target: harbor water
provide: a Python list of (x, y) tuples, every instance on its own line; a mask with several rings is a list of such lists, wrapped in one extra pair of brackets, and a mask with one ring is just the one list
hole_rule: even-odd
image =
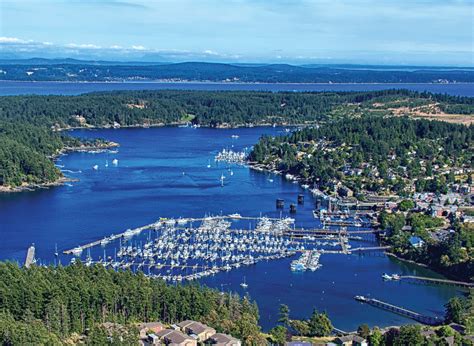
[[(72, 153), (61, 157), (57, 163), (67, 176), (79, 180), (56, 188), (25, 193), (0, 195), (0, 259), (24, 262), (28, 246), (34, 242), (39, 263), (52, 264), (59, 260), (64, 264), (68, 264), (72, 256), (54, 257), (56, 245), (59, 252), (121, 232), (155, 222), (158, 218), (201, 217), (208, 215), (226, 215), (234, 213), (256, 217), (263, 215), (275, 218), (292, 216), (296, 220), (295, 227), (316, 228), (321, 225), (313, 217), (314, 200), (309, 191), (279, 176), (252, 170), (243, 166), (214, 161), (215, 155), (223, 149), (241, 151), (254, 145), (261, 135), (275, 135), (284, 133), (284, 129), (263, 127), (234, 129), (219, 129), (165, 127), (144, 129), (74, 130), (71, 135), (86, 138), (103, 138), (121, 143), (117, 151), (96, 153)], [(290, 269), (291, 262), (301, 255), (266, 261), (222, 272), (199, 279), (201, 283), (226, 292), (233, 291), (256, 300), (260, 309), (261, 324), (266, 330), (276, 324), (279, 304), (288, 304), (293, 318), (308, 318), (314, 308), (327, 312), (336, 327), (347, 331), (354, 330), (361, 322), (382, 327), (414, 322), (403, 317), (354, 301), (354, 295), (364, 295), (404, 307), (429, 316), (443, 316), (443, 306), (450, 297), (461, 293), (457, 287), (382, 281), (381, 273), (399, 273), (407, 275), (437, 276), (429, 270), (389, 258), (379, 251), (360, 254), (323, 254), (320, 258), (321, 267), (314, 271), (295, 272)], [(106, 246), (107, 255), (113, 255), (117, 249), (117, 243)], [(286, 203), (283, 210), (276, 210), (275, 202), (279, 197)], [(359, 246), (374, 246), (374, 240), (368, 236)], [(91, 250), (93, 256), (100, 257), (104, 249), (99, 246)], [(288, 214), (291, 202), (298, 205), (296, 214)], [(240, 228), (256, 226), (240, 220)], [(304, 194), (304, 204), (297, 203), (298, 194)], [(146, 231), (141, 239), (137, 238), (134, 243), (144, 241)], [(241, 287), (244, 279), (248, 287)]]

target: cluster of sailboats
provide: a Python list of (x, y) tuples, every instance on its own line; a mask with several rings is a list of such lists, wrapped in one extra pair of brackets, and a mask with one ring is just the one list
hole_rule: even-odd
[[(84, 264), (88, 265), (97, 264), (116, 269), (123, 269), (142, 270), (146, 275), (170, 281), (194, 280), (244, 266), (252, 265), (263, 260), (273, 260), (294, 255), (296, 251), (304, 249), (303, 244), (296, 244), (290, 240), (286, 233), (291, 227), (294, 220), (289, 218), (274, 221), (264, 217), (260, 218), (255, 228), (247, 230), (231, 228), (231, 222), (226, 219), (209, 217), (204, 219), (198, 228), (186, 227), (180, 227), (176, 220), (158, 222), (153, 230), (149, 229), (147, 239), (139, 242), (133, 241), (132, 237), (140, 233), (135, 230), (128, 230), (120, 238), (120, 246), (113, 256), (107, 256), (104, 248), (104, 255), (97, 260), (92, 259), (89, 248)], [(104, 245), (118, 237), (110, 236), (100, 242)], [(241, 216), (235, 213), (235, 219)]]
[[(119, 163), (118, 159), (113, 159), (112, 161), (112, 165), (114, 166), (118, 166), (118, 161)], [(99, 165), (96, 164), (92, 166), (93, 170), (97, 170), (99, 169)], [(106, 169), (109, 165), (108, 160), (106, 160), (105, 165)]]
[(292, 271), (306, 271), (308, 270), (315, 271), (322, 266), (319, 261), (321, 254), (319, 251), (304, 251), (301, 256), (297, 259), (291, 262), (290, 266)]
[(222, 151), (218, 153), (215, 157), (215, 161), (220, 162), (224, 162), (238, 164), (244, 164), (246, 161), (247, 155), (246, 151), (240, 151), (242, 152), (233, 151), (232, 149), (226, 150), (228, 149), (223, 149)]

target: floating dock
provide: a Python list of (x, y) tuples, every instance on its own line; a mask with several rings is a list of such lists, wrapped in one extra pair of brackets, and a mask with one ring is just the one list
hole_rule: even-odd
[(35, 263), (35, 247), (33, 243), (28, 249), (27, 252), (27, 254), (24, 265), (27, 269), (28, 268), (33, 264)]

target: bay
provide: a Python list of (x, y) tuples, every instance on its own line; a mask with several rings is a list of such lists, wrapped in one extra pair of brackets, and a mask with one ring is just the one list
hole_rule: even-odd
[[(241, 150), (254, 144), (261, 135), (275, 135), (283, 133), (283, 129), (262, 127), (234, 129), (224, 129), (163, 127), (146, 129), (74, 130), (71, 135), (86, 138), (103, 138), (121, 143), (117, 153), (73, 153), (61, 157), (58, 163), (67, 175), (80, 180), (61, 187), (26, 193), (0, 195), (0, 259), (23, 262), (28, 245), (35, 243), (38, 257), (42, 263), (54, 263), (55, 243), (60, 251), (138, 226), (148, 224), (162, 217), (202, 217), (205, 213), (218, 214), (239, 213), (243, 215), (279, 217), (281, 213), (275, 209), (275, 198), (284, 198), (286, 207), (281, 216), (288, 216), (288, 204), (296, 202), (297, 194), (305, 194), (305, 204), (299, 207), (295, 215), (297, 227), (318, 227), (317, 221), (312, 216), (314, 201), (308, 191), (278, 176), (254, 171), (242, 166), (232, 166), (233, 175), (229, 177), (227, 165), (213, 163), (214, 155), (224, 148)], [(462, 293), (453, 287), (392, 282), (385, 282), (380, 278), (383, 272), (430, 276), (437, 275), (426, 269), (389, 258), (378, 251), (362, 255), (322, 255), (321, 260), (323, 267), (314, 272), (297, 273), (291, 272), (289, 265), (292, 258), (263, 262), (202, 279), (202, 283), (223, 291), (233, 291), (243, 295), (248, 293), (259, 304), (262, 326), (267, 330), (276, 324), (279, 304), (288, 304), (293, 318), (307, 318), (314, 308), (328, 313), (335, 326), (346, 331), (355, 330), (360, 323), (384, 327), (414, 322), (408, 319), (355, 301), (353, 297), (360, 294), (384, 300), (425, 314), (443, 316), (443, 304), (451, 297)], [(245, 290), (239, 285), (245, 277), (249, 287)], [(228, 176), (222, 188), (220, 181), (222, 173)], [(61, 261), (67, 264), (71, 257), (62, 256)], [(109, 165), (114, 158), (118, 160), (118, 166)], [(211, 168), (206, 167), (211, 160)]]

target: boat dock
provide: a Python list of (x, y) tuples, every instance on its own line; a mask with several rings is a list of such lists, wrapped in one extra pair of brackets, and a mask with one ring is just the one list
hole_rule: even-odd
[[(248, 217), (242, 216), (238, 214), (233, 215), (216, 216), (199, 218), (173, 219), (162, 218), (157, 221), (153, 223), (149, 224), (136, 228), (127, 230), (118, 234), (114, 234), (108, 237), (104, 238), (69, 249), (63, 251), (63, 254), (71, 255), (83, 252), (81, 251), (103, 244), (105, 240), (108, 242), (123, 238), (128, 234), (138, 235), (145, 230), (152, 229), (166, 225), (178, 225), (182, 223), (186, 224), (196, 222), (202, 222), (208, 220), (251, 220), (255, 221), (262, 218), (256, 217)], [(277, 221), (281, 219), (275, 218), (269, 218), (265, 218), (271, 221)]]
[(423, 315), (408, 309), (375, 299), (369, 298), (362, 296), (356, 296), (355, 298), (357, 301), (371, 305), (412, 319), (423, 324), (430, 325), (439, 325), (445, 321), (441, 318), (430, 316)]
[(444, 279), (434, 278), (415, 276), (399, 276), (398, 280), (408, 280), (421, 282), (426, 283), (441, 284), (461, 287), (470, 288), (474, 287), (474, 283), (465, 282), (452, 280)]
[(28, 268), (33, 264), (35, 263), (35, 245), (33, 244), (28, 248), (27, 253), (27, 254), (24, 265), (27, 269)]

